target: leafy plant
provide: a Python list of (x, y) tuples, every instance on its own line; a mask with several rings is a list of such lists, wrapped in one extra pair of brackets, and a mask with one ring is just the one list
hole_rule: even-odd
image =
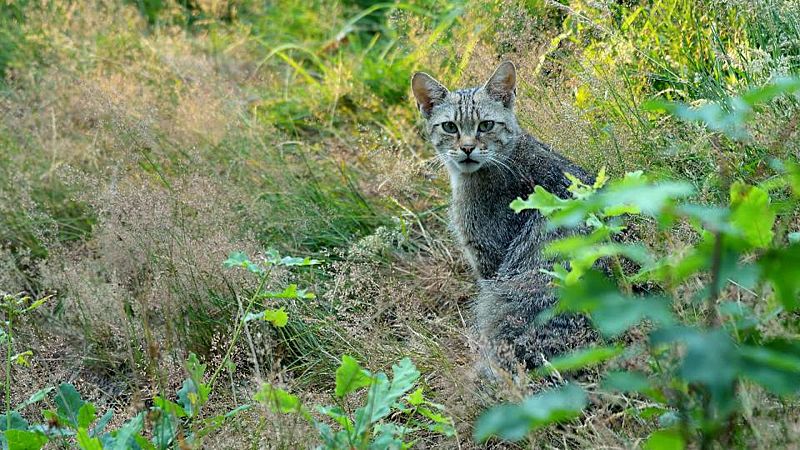
[[(333, 449), (366, 449), (409, 448), (414, 442), (405, 442), (408, 436), (421, 429), (451, 437), (455, 432), (452, 420), (442, 414), (444, 407), (426, 399), (422, 386), (412, 392), (421, 374), (409, 359), (405, 358), (392, 367), (393, 376), (391, 380), (382, 372), (373, 374), (360, 366), (354, 358), (344, 355), (336, 372), (335, 397), (339, 403), (335, 406), (317, 406), (315, 410), (338, 425), (338, 431), (329, 424), (314, 417), (311, 411), (304, 406), (297, 396), (265, 383), (254, 398), (275, 412), (297, 414), (312, 423), (318, 432), (323, 444), (320, 448)], [(345, 401), (346, 397), (366, 387), (366, 399), (364, 405), (349, 413)], [(394, 420), (387, 420), (391, 416)]]
[[(113, 416), (111, 409), (98, 418), (95, 404), (83, 399), (71, 383), (61, 383), (52, 397), (57, 409), (41, 411), (47, 423), (31, 425), (19, 414), (18, 410), (43, 400), (53, 391), (52, 387), (38, 391), (4, 418), (9, 425), (3, 425), (3, 448), (39, 449), (49, 441), (59, 440), (73, 443), (84, 450), (119, 449), (153, 450), (173, 448), (179, 441), (190, 446), (199, 446), (205, 436), (222, 426), (226, 420), (249, 408), (247, 404), (239, 406), (224, 414), (211, 417), (202, 417), (201, 410), (208, 400), (211, 387), (204, 380), (206, 366), (200, 363), (195, 354), (190, 354), (186, 364), (189, 375), (177, 393), (177, 403), (159, 395), (153, 398), (153, 406), (130, 419), (116, 430), (105, 431)], [(151, 429), (151, 439), (143, 437), (146, 425)]]
[[(779, 174), (760, 186), (737, 181), (730, 183), (728, 205), (712, 206), (690, 202), (695, 189), (686, 182), (652, 182), (640, 172), (629, 173), (621, 180), (609, 182), (602, 170), (591, 187), (571, 176), (572, 199), (561, 199), (538, 186), (527, 200), (517, 199), (510, 206), (517, 212), (532, 208), (549, 218), (549, 227), (582, 228), (587, 232), (555, 241), (544, 250), (562, 259), (550, 272), (558, 287), (559, 301), (553, 312), (576, 312), (588, 314), (603, 337), (612, 339), (645, 322), (649, 337), (639, 352), (645, 352), (649, 370), (613, 372), (606, 374), (600, 391), (622, 392), (645, 397), (657, 413), (660, 429), (647, 438), (647, 448), (681, 448), (695, 441), (705, 449), (714, 442), (730, 442), (743, 410), (738, 394), (753, 384), (779, 397), (797, 394), (800, 388), (800, 339), (765, 335), (761, 330), (770, 323), (779, 326), (784, 315), (798, 310), (800, 247), (779, 224), (779, 216), (798, 206), (797, 167), (795, 163), (775, 164)], [(522, 440), (530, 431), (547, 424), (576, 417), (587, 403), (578, 387), (569, 386), (532, 397), (520, 405), (503, 405), (487, 411), (476, 425), (475, 436), (479, 441), (494, 436), (509, 440)], [(705, 106), (695, 111), (682, 106), (665, 106), (685, 120), (701, 120), (711, 129), (738, 140), (748, 137), (743, 127), (754, 105), (798, 88), (797, 80), (781, 80), (726, 102), (734, 108)], [(654, 221), (663, 232), (681, 222), (693, 225), (698, 241), (682, 252), (658, 252), (635, 243), (620, 242), (615, 237), (625, 230), (623, 220)], [(619, 355), (612, 347), (597, 347), (558, 358), (547, 371), (583, 368)], [(658, 283), (664, 292), (642, 296), (632, 295), (632, 284), (646, 281)], [(760, 315), (732, 294), (745, 288), (763, 307)], [(696, 319), (679, 319), (672, 310), (677, 305), (701, 310)], [(619, 263), (623, 257), (639, 263), (639, 273), (627, 276)], [(617, 284), (595, 266), (598, 260), (615, 269)], [(685, 297), (687, 280), (703, 285), (689, 298)]]

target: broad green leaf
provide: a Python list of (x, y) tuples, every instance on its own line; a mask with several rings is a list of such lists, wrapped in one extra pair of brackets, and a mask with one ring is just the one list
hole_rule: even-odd
[(270, 383), (263, 383), (260, 390), (253, 397), (256, 401), (266, 406), (275, 412), (286, 413), (300, 413), (305, 417), (310, 419), (308, 413), (304, 410), (300, 401), (296, 396), (289, 393), (282, 389), (273, 387)]
[(336, 406), (334, 407), (319, 407), (317, 408), (319, 412), (329, 417), (339, 424), (341, 427), (349, 432), (353, 430), (353, 424), (351, 419), (347, 415), (342, 408)]
[(559, 290), (559, 302), (556, 309), (563, 312), (578, 312), (589, 313), (593, 322), (601, 333), (608, 337), (616, 336), (644, 320), (648, 319), (659, 324), (670, 324), (673, 319), (669, 304), (663, 299), (656, 297), (648, 298), (630, 297), (622, 294), (611, 281), (595, 270), (589, 270), (581, 282), (561, 286)]
[(685, 443), (683, 438), (678, 429), (667, 429), (665, 430), (659, 430), (652, 433), (645, 442), (643, 446), (644, 450), (683, 450), (685, 447)]
[(265, 270), (258, 264), (253, 262), (249, 259), (245, 253), (241, 252), (232, 252), (229, 256), (223, 263), (224, 267), (229, 268), (236, 267), (240, 267), (245, 269), (253, 273), (260, 274), (264, 274)]
[(765, 277), (771, 282), (778, 300), (787, 310), (794, 311), (800, 307), (800, 299), (798, 299), (798, 294), (800, 290), (800, 244), (795, 243), (786, 248), (776, 249), (771, 249), (760, 259), (759, 264)]
[(726, 332), (716, 329), (710, 331), (697, 329), (684, 326), (672, 326), (656, 330), (650, 335), (651, 344), (655, 346), (665, 344), (680, 343), (684, 344), (686, 349), (678, 371), (683, 380), (690, 383), (702, 384), (708, 389), (712, 399), (712, 403), (722, 415), (727, 414), (734, 405), (734, 381), (737, 377), (742, 366), (742, 361), (739, 353), (734, 343)]
[(199, 383), (202, 382), (205, 372), (207, 366), (205, 364), (201, 364), (196, 354), (192, 352), (187, 359), (186, 366), (188, 372), (191, 378)]
[(484, 412), (475, 424), (474, 437), (476, 441), (483, 442), (491, 437), (496, 436), (507, 441), (518, 441), (524, 438), (529, 432), (549, 424), (566, 421), (578, 417), (588, 401), (586, 394), (579, 386), (569, 384), (560, 388), (532, 396), (519, 405), (506, 404), (494, 407)]
[(96, 416), (96, 408), (92, 403), (88, 402), (82, 405), (78, 413), (77, 418), (77, 423), (79, 428), (87, 428), (95, 420)]
[(175, 423), (174, 416), (168, 414), (152, 415), (151, 417), (152, 429), (152, 441), (155, 447), (161, 449), (165, 450), (170, 448), (178, 432), (179, 425)]
[(398, 438), (409, 431), (402, 427), (392, 423), (384, 423), (377, 425), (374, 429), (374, 437), (367, 448), (370, 450), (400, 449), (403, 447), (403, 442)]
[(189, 378), (184, 381), (181, 389), (177, 392), (180, 405), (189, 417), (194, 417), (198, 412), (200, 408), (204, 405), (208, 398), (209, 390), (208, 386), (201, 384), (197, 384), (193, 379)]
[(2, 432), (8, 444), (8, 450), (40, 450), (48, 440), (47, 436), (38, 432), (12, 429)]
[[(157, 447), (151, 442), (140, 434), (135, 434), (133, 438), (136, 444), (143, 450), (165, 450)], [(131, 447), (134, 448), (136, 447)]]
[(279, 264), (285, 266), (305, 266), (318, 265), (322, 263), (322, 260), (312, 259), (308, 257), (303, 258), (286, 256), (281, 259)]
[(562, 372), (568, 372), (593, 366), (599, 364), (615, 357), (622, 353), (624, 347), (619, 346), (602, 346), (577, 350), (571, 353), (553, 358), (547, 366), (542, 367), (539, 371), (542, 374), (546, 375), (555, 371)]
[(617, 205), (628, 205), (636, 208), (643, 214), (654, 216), (658, 214), (674, 200), (687, 197), (694, 193), (694, 188), (687, 182), (665, 181), (646, 185), (614, 185), (599, 194), (601, 203), (605, 208)]
[[(29, 424), (22, 416), (19, 412), (15, 411), (11, 411), (10, 414), (11, 417), (10, 422), (10, 430), (28, 430)], [(9, 425), (8, 414), (2, 414), (0, 417), (0, 431), (5, 431)]]
[(408, 358), (404, 358), (397, 364), (392, 366), (393, 372), (393, 378), (390, 383), (385, 374), (381, 373), (376, 374), (368, 391), (366, 406), (356, 409), (355, 434), (362, 434), (373, 424), (385, 417), (391, 412), (391, 408), (397, 400), (411, 390), (421, 374)]
[(769, 391), (779, 395), (795, 394), (800, 390), (800, 342), (787, 340), (773, 340), (758, 346), (746, 345), (740, 347), (739, 352), (743, 360), (742, 371), (744, 376), (756, 382)]
[(112, 450), (127, 450), (131, 448), (136, 448), (131, 445), (135, 441), (135, 437), (142, 429), (146, 413), (141, 411), (138, 415), (124, 423), (117, 431), (110, 433), (114, 439)]
[(68, 383), (62, 383), (59, 387), (55, 397), (55, 402), (57, 406), (57, 411), (58, 415), (67, 421), (73, 428), (77, 428), (78, 424), (78, 413), (86, 402), (82, 399), (80, 395), (76, 390), (74, 386)]
[(82, 427), (78, 429), (77, 436), (77, 442), (80, 449), (85, 450), (102, 450), (103, 447), (101, 443), (100, 439), (91, 437), (90, 436), (86, 428)]
[(546, 190), (538, 184), (534, 189), (533, 193), (529, 195), (528, 199), (524, 200), (520, 198), (515, 199), (510, 206), (517, 214), (524, 210), (535, 209), (539, 211), (545, 216), (552, 214), (553, 212), (564, 208), (571, 204), (572, 200), (564, 200)]
[(187, 416), (186, 412), (182, 406), (160, 396), (156, 396), (153, 400), (153, 405), (157, 408), (161, 409), (164, 413), (174, 415), (179, 418), (182, 418)]
[(760, 188), (737, 182), (731, 185), (730, 192), (732, 212), (731, 220), (735, 227), (741, 231), (749, 245), (756, 248), (765, 248), (769, 246), (774, 236), (772, 229), (777, 215), (770, 206), (770, 201), (768, 193)]
[(335, 395), (340, 398), (362, 387), (369, 386), (373, 380), (368, 371), (360, 367), (357, 361), (348, 355), (343, 355), (341, 363), (336, 372), (336, 378)]

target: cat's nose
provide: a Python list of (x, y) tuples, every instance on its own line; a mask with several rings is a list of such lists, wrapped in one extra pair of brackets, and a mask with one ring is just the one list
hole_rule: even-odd
[(468, 157), (471, 153), (475, 148), (475, 144), (473, 143), (462, 143), (460, 146), (461, 151), (465, 153)]

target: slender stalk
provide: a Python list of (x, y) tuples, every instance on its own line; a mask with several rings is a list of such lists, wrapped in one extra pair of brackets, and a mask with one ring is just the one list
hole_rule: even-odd
[(6, 430), (11, 430), (11, 396), (10, 392), (11, 378), (11, 371), (12, 343), (12, 319), (10, 315), (8, 317), (8, 324), (6, 336), (7, 347), (6, 368), (5, 393), (6, 407)]
[(257, 300), (268, 278), (271, 271), (267, 271), (261, 278), (257, 287), (250, 299), (247, 306), (243, 312), (241, 317), (236, 327), (232, 338), (224, 356), (218, 367), (217, 367), (209, 380), (208, 384), (209, 390), (213, 390), (214, 384), (222, 368), (228, 360), (245, 324), (245, 318), (250, 311)]
[(711, 265), (711, 279), (709, 303), (711, 309), (709, 319), (709, 325), (713, 327), (721, 324), (721, 320), (717, 311), (716, 304), (720, 294), (722, 284), (722, 280), (720, 279), (722, 262), (722, 235), (720, 231), (715, 231), (715, 237)]

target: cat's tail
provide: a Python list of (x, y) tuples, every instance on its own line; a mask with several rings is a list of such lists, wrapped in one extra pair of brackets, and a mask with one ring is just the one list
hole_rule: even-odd
[(477, 333), (483, 356), (490, 359), (489, 364), (512, 370), (520, 361), (529, 369), (539, 367), (554, 357), (587, 345), (597, 340), (597, 335), (586, 316), (579, 314), (563, 314), (546, 316), (556, 302), (549, 276), (536, 270), (487, 280), (479, 280), (480, 292), (474, 304), (474, 312), (476, 316)]

